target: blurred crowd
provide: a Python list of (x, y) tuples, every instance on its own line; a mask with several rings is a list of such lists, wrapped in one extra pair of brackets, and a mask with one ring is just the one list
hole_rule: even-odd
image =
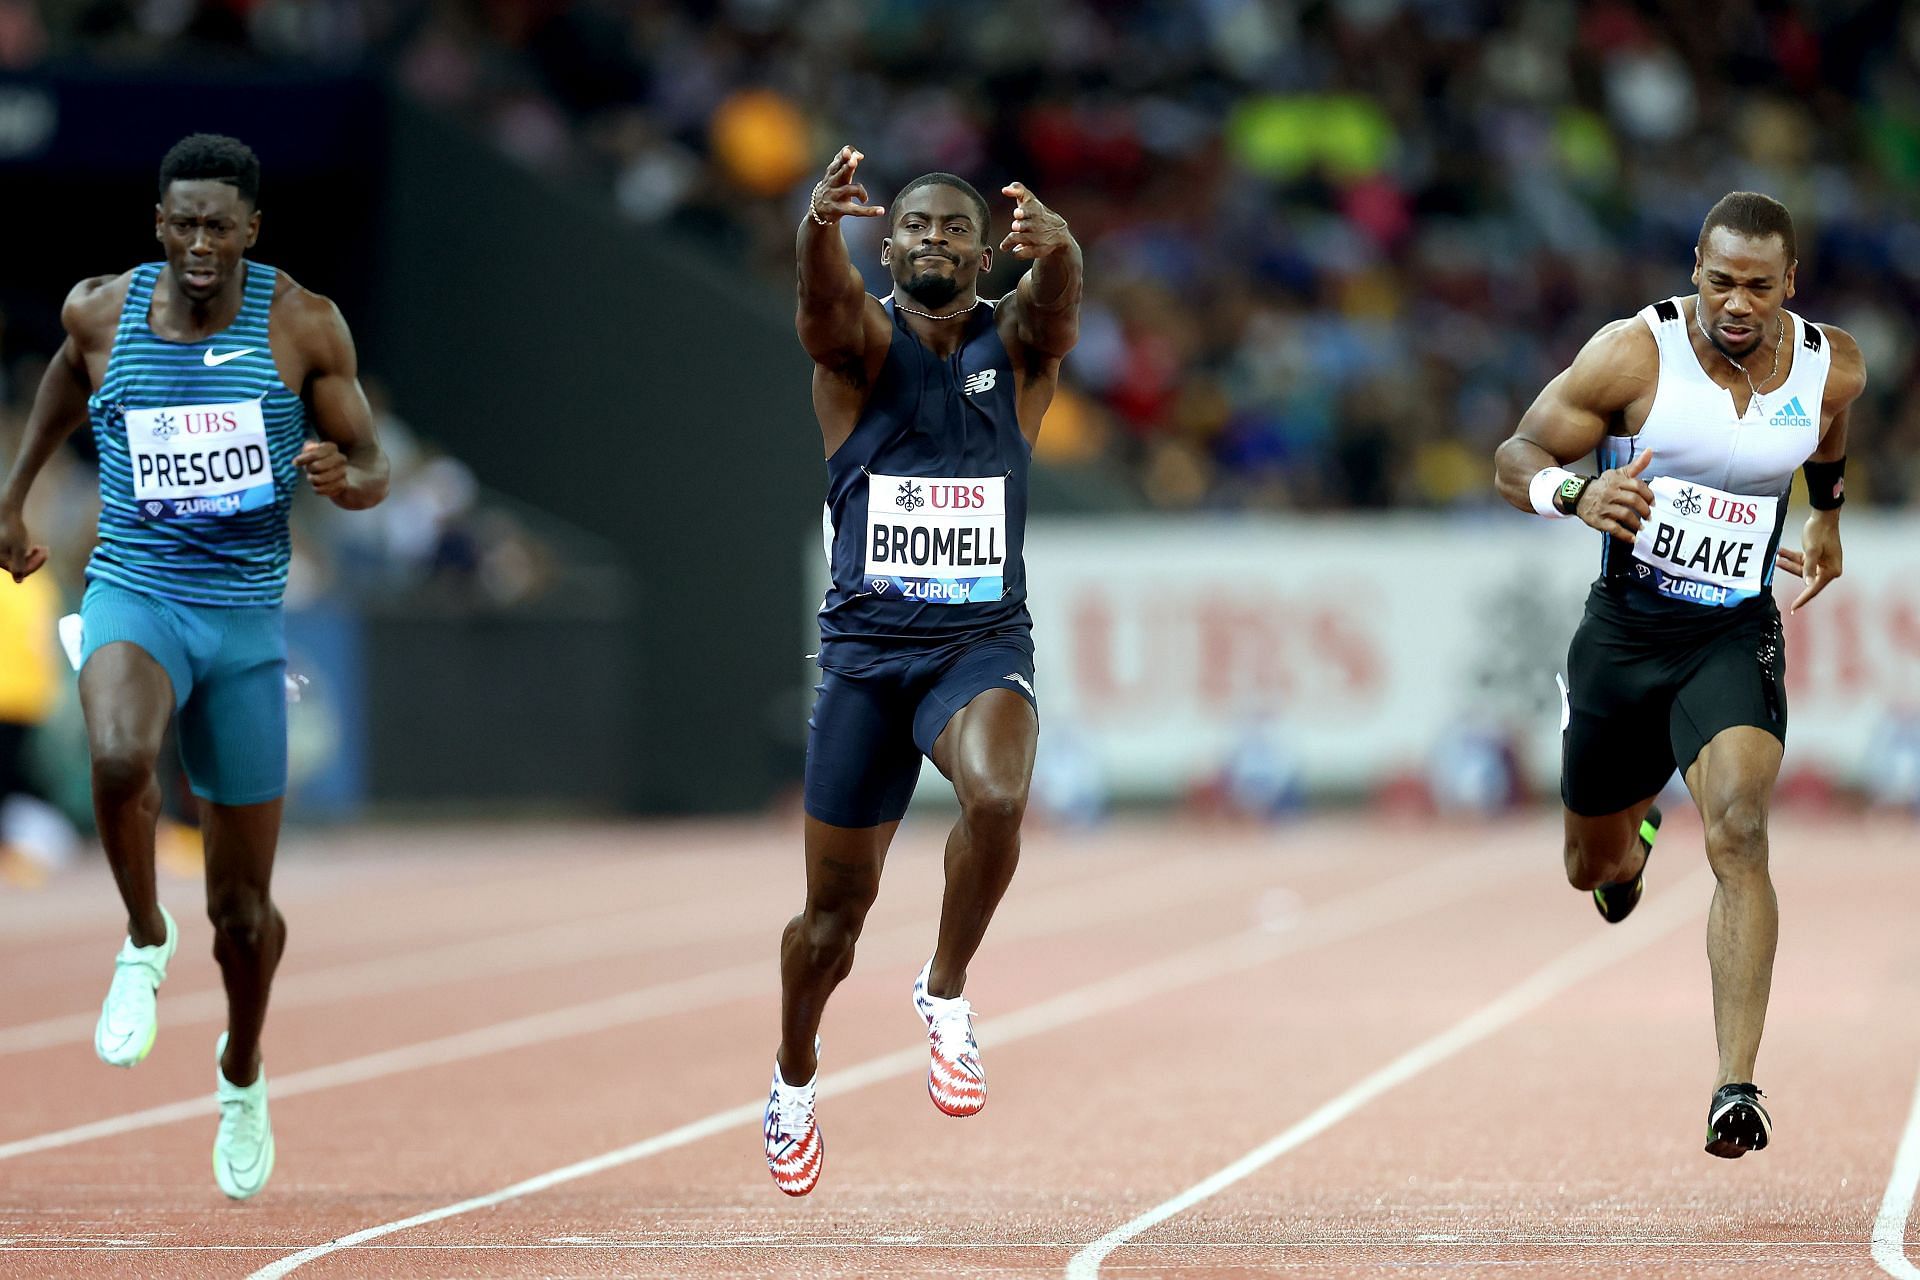
[[(1901, 393), (1915, 374), (1914, 320), (1920, 316), (1920, 10), (1893, 0), (1074, 0), (1040, 6), (995, 0), (957, 8), (897, 0), (55, 0), (40, 31), (22, 0), (0, 1), (0, 63), (66, 56), (132, 60), (172, 51), (385, 67), (416, 97), (468, 121), (530, 167), (599, 186), (636, 223), (696, 238), (782, 282), (791, 275), (792, 230), (823, 160), (843, 140), (863, 148), (875, 201), (922, 170), (954, 170), (991, 195), (1016, 176), (1069, 219), (1088, 251), (1090, 291), (1082, 341), (1042, 446), (1055, 461), (1115, 470), (1146, 501), (1169, 507), (1443, 507), (1491, 504), (1489, 455), (1541, 387), (1603, 322), (1688, 288), (1691, 250), (1704, 210), (1727, 189), (1762, 189), (1786, 201), (1801, 224), (1800, 310), (1854, 331), (1867, 355), (1873, 388), (1853, 416), (1852, 493), (1875, 502), (1907, 502), (1920, 488), (1920, 409)], [(878, 228), (848, 228), (878, 287)]]

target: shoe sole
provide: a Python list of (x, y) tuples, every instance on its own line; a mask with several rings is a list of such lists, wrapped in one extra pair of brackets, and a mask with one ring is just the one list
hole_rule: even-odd
[(1750, 1152), (1764, 1149), (1769, 1143), (1768, 1129), (1752, 1106), (1745, 1104), (1735, 1104), (1720, 1119), (1718, 1123), (1709, 1127), (1707, 1140), (1704, 1149), (1707, 1153), (1723, 1159), (1737, 1159)]
[(939, 1096), (935, 1093), (932, 1081), (929, 1078), (928, 1093), (936, 1108), (946, 1115), (955, 1118), (967, 1118), (979, 1114), (983, 1111), (987, 1100), (983, 1097), (978, 1104), (970, 1109), (955, 1109), (942, 1102)]

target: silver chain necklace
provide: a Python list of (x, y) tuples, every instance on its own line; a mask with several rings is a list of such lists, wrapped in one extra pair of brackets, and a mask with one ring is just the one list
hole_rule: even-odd
[[(1765, 411), (1762, 393), (1743, 364), (1729, 355), (1712, 339), (1700, 317), (1699, 301), (1696, 295), (1694, 310), (1696, 325), (1711, 347), (1743, 374), (1748, 382), (1751, 394), (1749, 413), (1757, 411), (1763, 416)], [(1772, 365), (1762, 385), (1771, 383), (1777, 374), (1784, 333), (1784, 317), (1776, 316), (1776, 341)]]
[(896, 310), (934, 320), (946, 320), (959, 318), (968, 314), (980, 304), (981, 299), (977, 298), (968, 308), (946, 315), (939, 315), (916, 309), (899, 302), (897, 297), (894, 301)]

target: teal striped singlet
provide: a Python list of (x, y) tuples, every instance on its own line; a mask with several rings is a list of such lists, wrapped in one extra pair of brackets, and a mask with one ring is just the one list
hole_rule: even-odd
[(97, 545), (87, 569), (88, 579), (184, 603), (220, 606), (277, 605), (283, 596), (290, 556), (289, 512), (299, 473), (292, 463), (307, 435), (307, 412), (301, 398), (282, 384), (269, 345), (269, 314), (278, 272), (251, 261), (245, 265), (244, 302), (230, 327), (202, 341), (177, 343), (157, 337), (148, 323), (152, 294), (164, 264), (148, 263), (134, 270), (102, 386), (88, 403), (100, 464), (101, 509)]

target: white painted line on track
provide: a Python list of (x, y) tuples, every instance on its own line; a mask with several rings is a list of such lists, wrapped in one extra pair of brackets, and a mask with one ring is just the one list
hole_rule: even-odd
[[(460, 981), (522, 973), (574, 963), (764, 933), (768, 922), (731, 904), (676, 903), (665, 907), (641, 909), (549, 924), (514, 933), (503, 933), (311, 970), (283, 973), (273, 989), (273, 1010), (402, 993)], [(92, 1041), (98, 1008), (0, 1028), (0, 1056)], [(227, 1011), (224, 991), (218, 987), (162, 995), (163, 1020), (166, 1028), (223, 1023)], [(1058, 890), (1064, 881), (1053, 881), (1040, 891)], [(1139, 872), (1129, 867), (1111, 879)]]
[(1711, 878), (1704, 870), (1661, 894), (1659, 900), (1641, 907), (1633, 926), (1610, 929), (1565, 952), (1481, 1008), (1372, 1073), (1283, 1132), (1188, 1189), (1109, 1232), (1077, 1253), (1066, 1268), (1067, 1280), (1096, 1280), (1103, 1260), (1118, 1247), (1240, 1181), (1332, 1127), (1382, 1095), (1510, 1025), (1573, 984), (1658, 941), (1700, 911), (1701, 890)]
[[(729, 1001), (767, 994), (777, 978), (773, 962), (766, 959), (734, 966), (272, 1078), (270, 1093), (275, 1101), (579, 1036), (595, 1034), (646, 1020), (705, 1009)], [(1050, 886), (1048, 891), (1022, 900), (997, 936), (1013, 938), (1070, 933), (1186, 900), (1198, 900), (1240, 888), (1234, 877), (1222, 882), (1196, 876), (1167, 886), (1165, 868), (1146, 867), (1133, 875)], [(0, 1144), (0, 1161), (189, 1120), (214, 1112), (212, 1095), (196, 1097)], [(896, 958), (918, 962), (930, 932), (926, 923), (916, 922), (873, 933), (871, 944)], [(1469, 859), (1445, 865), (1458, 877)], [(169, 1007), (162, 1001), (162, 1021)]]
[(1881, 1270), (1901, 1280), (1920, 1280), (1920, 1270), (1909, 1259), (1906, 1252), (1906, 1232), (1920, 1180), (1920, 1083), (1917, 1083), (1907, 1125), (1896, 1154), (1893, 1170), (1874, 1224), (1871, 1242), (1872, 1257)]
[[(1163, 957), (985, 1023), (984, 1044), (990, 1048), (1056, 1030), (1141, 1001), (1265, 964), (1286, 954), (1336, 942), (1435, 910), (1488, 888), (1484, 869), (1494, 863), (1488, 855), (1442, 861), (1328, 902), (1301, 915), (1296, 930), (1278, 935), (1263, 925)], [(492, 1207), (762, 1121), (764, 1100), (758, 1098), (620, 1148), (531, 1177), (489, 1193), (354, 1232), (288, 1256), (254, 1272), (248, 1280), (275, 1280), (318, 1258), (405, 1230)], [(821, 1076), (817, 1094), (825, 1099), (927, 1068), (927, 1049), (919, 1045)]]

